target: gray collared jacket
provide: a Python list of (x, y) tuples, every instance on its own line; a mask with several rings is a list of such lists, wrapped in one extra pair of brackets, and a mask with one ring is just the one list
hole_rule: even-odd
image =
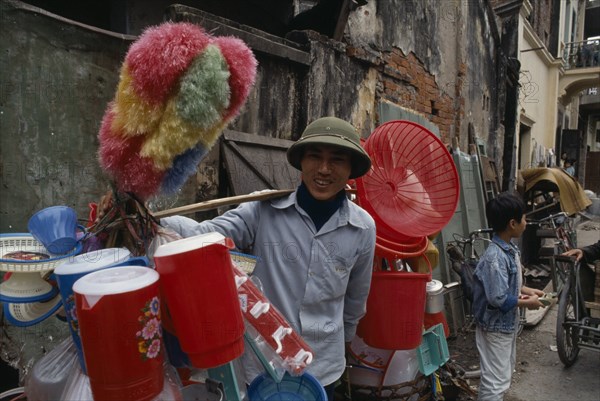
[(298, 206), (295, 192), (288, 196), (272, 200), (245, 203), (213, 219), (201, 223), (179, 216), (161, 219), (161, 224), (174, 230), (185, 237), (215, 231), (231, 238), (240, 250), (250, 250), (258, 259), (253, 275), (259, 278), (266, 296), (313, 349), (314, 360), (307, 370), (325, 386), (331, 384), (341, 376), (345, 368), (345, 352), (344, 343), (353, 339), (359, 319), (366, 313), (366, 301), (370, 286), (374, 254), (375, 236), (375, 225), (371, 216), (356, 204), (346, 200), (318, 232), (309, 216)]

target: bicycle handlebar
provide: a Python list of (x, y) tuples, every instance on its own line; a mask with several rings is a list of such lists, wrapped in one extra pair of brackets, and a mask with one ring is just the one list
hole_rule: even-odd
[(469, 233), (468, 238), (464, 237), (460, 234), (456, 233), (453, 234), (454, 240), (461, 243), (473, 243), (474, 240), (481, 234), (489, 234), (493, 233), (493, 229), (491, 228), (481, 228), (483, 229), (478, 229), (473, 231)]
[(473, 237), (477, 235), (478, 234), (489, 234), (494, 232), (495, 231), (491, 228), (483, 228), (471, 232), (469, 235), (469, 237)]
[(527, 220), (527, 224), (537, 224), (552, 220), (552, 222), (555, 218), (560, 217), (569, 217), (567, 213), (565, 212), (558, 212), (560, 213), (552, 214), (550, 215), (538, 220), (530, 219)]
[(576, 258), (573, 256), (558, 255), (554, 255), (553, 258), (557, 261), (575, 264), (576, 262)]

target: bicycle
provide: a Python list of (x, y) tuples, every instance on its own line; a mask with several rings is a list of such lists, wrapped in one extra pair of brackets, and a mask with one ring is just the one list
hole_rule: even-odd
[(573, 222), (565, 212), (552, 214), (541, 219), (527, 221), (527, 225), (537, 226), (536, 235), (539, 238), (546, 238), (554, 240), (551, 247), (541, 246), (539, 254), (540, 258), (548, 259), (550, 263), (552, 286), (555, 293), (559, 294), (564, 286), (568, 273), (568, 266), (560, 259), (553, 258), (555, 255), (559, 255), (567, 251), (576, 247), (576, 231), (573, 226)]
[[(471, 306), (473, 300), (472, 287), (473, 275), (480, 258), (488, 244), (492, 242), (490, 237), (493, 233), (493, 229), (487, 228), (471, 231), (467, 238), (457, 233), (453, 234), (453, 241), (448, 243), (446, 247), (446, 252), (452, 262), (451, 265), (452, 269), (459, 275), (464, 296)], [(520, 335), (527, 321), (526, 314), (526, 308), (519, 306), (519, 321), (516, 335)], [(469, 257), (465, 257), (468, 251)], [(473, 320), (472, 318), (469, 324), (472, 324)]]
[(580, 264), (572, 257), (557, 255), (553, 257), (569, 266), (568, 273), (563, 291), (560, 295), (556, 326), (556, 333), (557, 349), (560, 359), (566, 367), (572, 366), (577, 359), (580, 349), (585, 348), (600, 351), (600, 318), (596, 317), (591, 317), (588, 308), (597, 304), (585, 301), (583, 295), (579, 276)]

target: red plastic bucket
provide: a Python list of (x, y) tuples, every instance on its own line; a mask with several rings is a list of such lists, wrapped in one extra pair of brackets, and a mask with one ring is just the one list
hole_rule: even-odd
[(367, 313), (359, 322), (357, 333), (369, 346), (383, 349), (400, 350), (413, 349), (419, 346), (421, 342), (424, 320), (426, 296), (426, 284), (431, 278), (431, 273), (387, 272), (374, 272), (367, 302)]

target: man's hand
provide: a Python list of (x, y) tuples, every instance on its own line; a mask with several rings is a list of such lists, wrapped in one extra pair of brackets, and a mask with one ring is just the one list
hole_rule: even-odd
[(538, 295), (533, 294), (535, 295), (521, 295), (519, 298), (517, 306), (522, 307), (520, 306), (525, 307), (528, 309), (538, 309), (541, 307), (545, 307), (543, 303), (539, 301), (539, 299)]
[(538, 295), (536, 296), (541, 297), (545, 294), (544, 293), (542, 290), (531, 288), (526, 286), (522, 286), (520, 291), (522, 295), (530, 295), (528, 296), (534, 295)]
[(567, 251), (562, 254), (564, 256), (574, 256), (576, 257), (576, 261), (580, 261), (582, 259), (583, 255), (583, 251), (580, 249), (574, 249)]

